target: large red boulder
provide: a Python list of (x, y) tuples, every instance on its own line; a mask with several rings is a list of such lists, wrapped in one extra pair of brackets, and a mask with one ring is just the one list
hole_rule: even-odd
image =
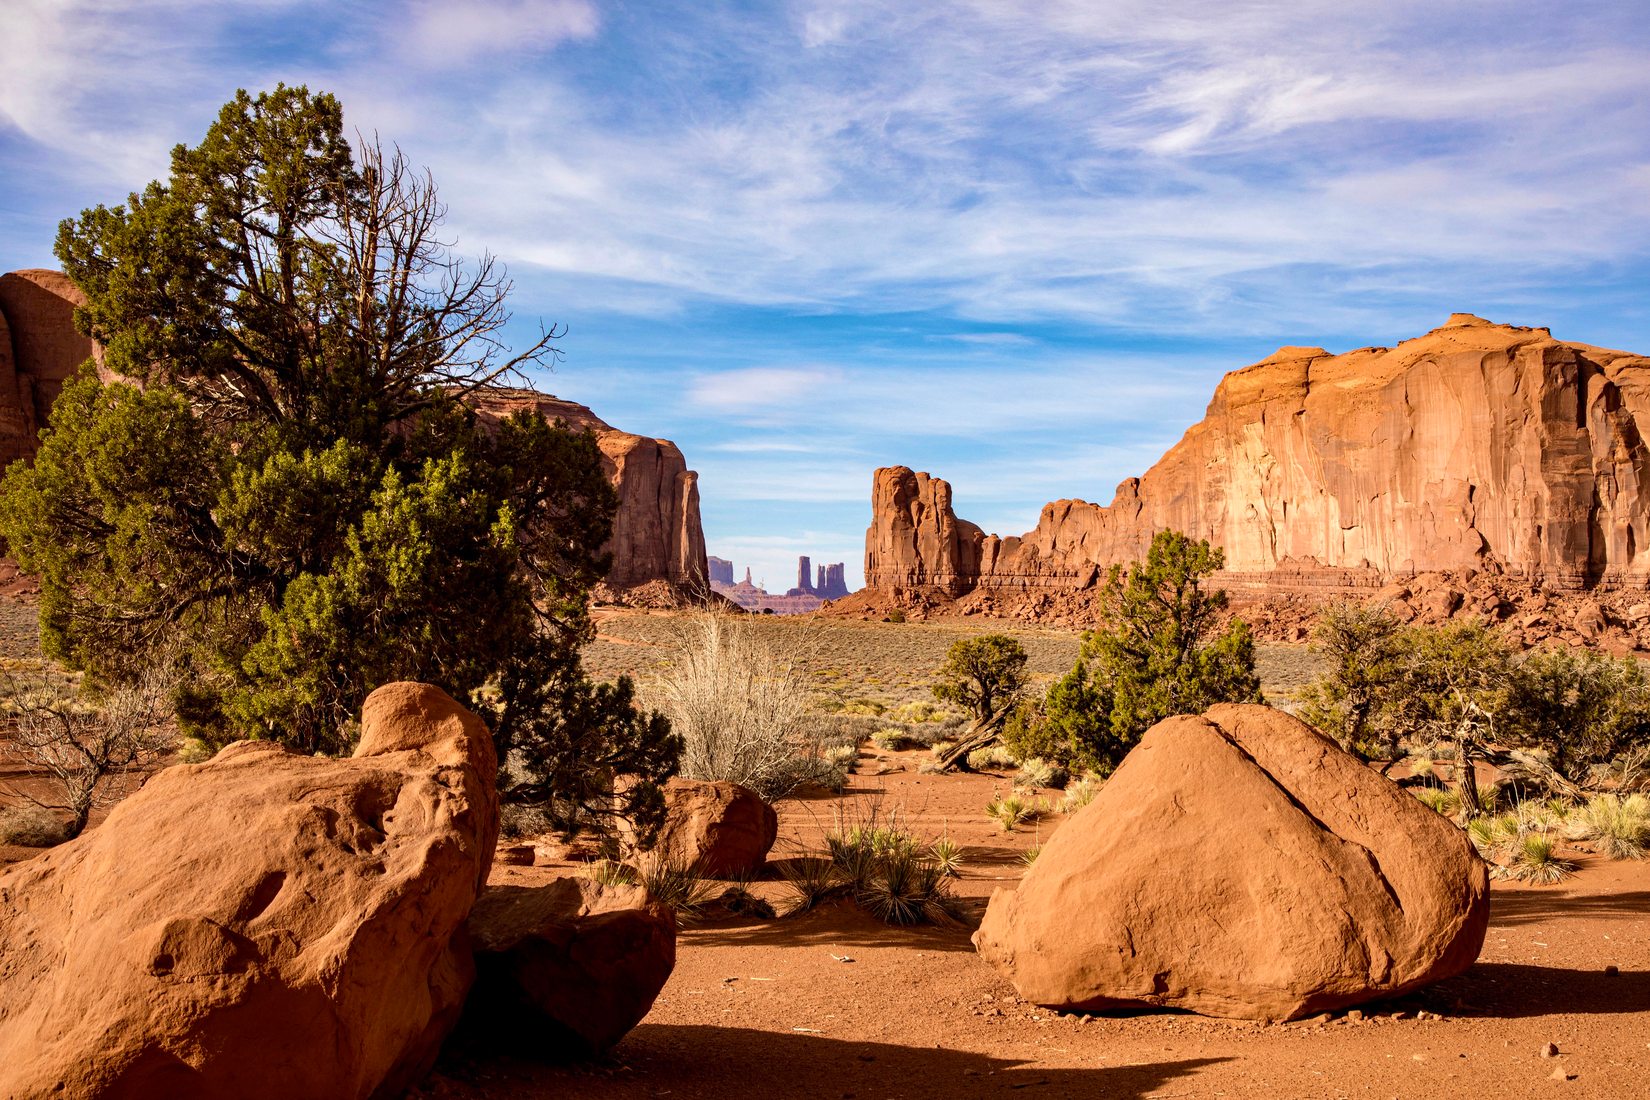
[(1152, 727), (1095, 798), (1054, 834), (1016, 890), (996, 890), (973, 942), (1029, 1001), (1060, 1009), (1099, 1010), (1142, 1005), (1177, 1007), (1215, 1016), (1285, 1020), (1397, 994), (1466, 971), (1482, 947), (1488, 916), (1488, 871), (1460, 830), (1300, 721), (1264, 706), (1219, 705), (1202, 717), (1174, 717)]
[(728, 877), (756, 873), (764, 864), (777, 836), (777, 813), (753, 791), (734, 782), (714, 782), (672, 778), (665, 786), (666, 817), (653, 850), (656, 857), (686, 865), (697, 863), (706, 877)]
[(236, 742), (204, 764), (169, 767), (114, 809), (102, 825), (53, 851), (0, 873), (0, 1096), (271, 1100), (321, 1096), (343, 1100), (396, 1095), (425, 1072), (458, 1015), (474, 974), (463, 926), (484, 881), (498, 830), (494, 749), (486, 726), (437, 688), (403, 682), (378, 689), (365, 702), (360, 743), (351, 760), (299, 756), (269, 742)]
[(468, 922), (478, 974), (466, 1011), (467, 1028), (473, 1032), (503, 1039), (512, 1050), (555, 1055), (598, 1053), (613, 1046), (645, 1016), (674, 968), (676, 923), (669, 907), (649, 904), (640, 887), (602, 887), (580, 876), (567, 876), (540, 887), (491, 886), (482, 894)]

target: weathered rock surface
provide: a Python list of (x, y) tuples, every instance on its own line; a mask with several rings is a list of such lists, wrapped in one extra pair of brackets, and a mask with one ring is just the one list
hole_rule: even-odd
[(1092, 802), (1055, 833), (1016, 890), (996, 890), (974, 942), (982, 955), (1013, 981), (1023, 998), (1055, 1008), (1099, 1010), (1140, 1004), (1183, 1008), (1216, 1016), (1284, 1020), (1391, 996), (1463, 972), (1477, 958), (1488, 923), (1488, 871), (1457, 828), (1298, 720), (1264, 706), (1219, 705), (1202, 717), (1177, 717), (1153, 726)]
[(648, 904), (640, 887), (601, 887), (579, 876), (568, 876), (539, 887), (491, 886), (480, 896), (468, 927), (475, 952), (477, 980), (465, 1013), (467, 1026), (477, 1033), (504, 1040), (517, 1052), (557, 1054), (604, 1051), (616, 1043), (646, 1015), (673, 969), (675, 958), (675, 917), (668, 907)]
[(169, 767), (112, 810), (106, 822), (73, 842), (0, 873), (0, 1097), (161, 1098), (176, 1100), (393, 1096), (423, 1075), (459, 1014), (474, 972), (462, 929), (487, 873), (497, 832), (496, 763), (490, 735), (480, 721), (436, 688), (400, 682), (375, 690), (364, 706), (360, 744), (351, 760), (302, 757), (269, 742), (236, 742), (205, 764)]
[(866, 541), (866, 584), (883, 591), (927, 589), (952, 598), (986, 589), (1010, 606), (1042, 592), (1082, 592), (1094, 587), (1111, 564), (1141, 558), (1157, 530), (1176, 528), (1225, 548), (1229, 584), (1291, 589), (1337, 586), (1376, 587), (1390, 578), (1432, 571), (1487, 571), (1537, 580), (1562, 589), (1650, 585), (1650, 447), (1650, 359), (1554, 339), (1547, 330), (1498, 325), (1457, 313), (1444, 327), (1391, 348), (1368, 348), (1333, 356), (1321, 349), (1286, 347), (1256, 365), (1231, 373), (1219, 384), (1204, 419), (1143, 476), (1122, 482), (1109, 508), (1072, 498), (1045, 505), (1036, 529), (1018, 537), (989, 536), (952, 513), (949, 484), (902, 467), (878, 469), (873, 484), (873, 518)]
[(614, 561), (599, 597), (617, 602), (670, 603), (703, 595), (708, 590), (707, 559), (700, 514), (697, 474), (689, 469), (679, 447), (667, 440), (639, 436), (613, 428), (584, 406), (528, 389), (491, 390), (477, 402), (482, 415), (503, 418), (524, 407), (551, 421), (561, 420), (575, 430), (589, 428), (595, 433), (605, 469), (620, 498), (608, 549)]
[(653, 850), (655, 856), (685, 865), (698, 864), (707, 877), (729, 877), (757, 871), (763, 866), (777, 836), (777, 813), (757, 793), (739, 784), (722, 781), (698, 781), (678, 777), (668, 780), (665, 786), (666, 816)]
[(0, 275), (0, 464), (35, 455), (38, 433), (65, 381), (88, 359), (98, 354), (95, 344), (76, 330), (72, 313), (85, 299), (64, 273), (48, 270), (30, 269)]

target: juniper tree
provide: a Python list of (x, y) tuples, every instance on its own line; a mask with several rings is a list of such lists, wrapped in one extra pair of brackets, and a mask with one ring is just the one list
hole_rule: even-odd
[[(466, 265), (439, 234), (445, 212), (431, 178), (373, 140), (351, 148), (335, 98), (279, 85), (272, 93), (235, 95), (198, 146), (175, 148), (168, 180), (62, 222), (55, 252), (87, 300), (76, 321), (104, 347), (105, 380), (88, 365), (63, 389), (33, 466), (14, 464), (0, 487), (0, 531), (25, 567), (42, 575), (42, 642), (47, 653), (110, 683), (135, 679), (160, 641), (181, 644), (190, 675), (178, 700), (181, 721), (217, 740), (242, 734), (276, 738), (308, 751), (347, 748), (350, 716), (370, 688), (393, 679), (422, 679), (485, 705), (502, 753), (536, 776), (539, 794), (589, 793), (591, 778), (634, 771), (646, 785), (672, 772), (677, 745), (659, 723), (637, 713), (629, 689), (601, 690), (584, 678), (576, 652), (592, 635), (586, 594), (605, 572), (615, 499), (593, 438), (525, 413), (483, 421), (466, 398), (557, 354), (553, 328), (515, 354), (502, 344), (510, 282), (490, 255)], [(564, 776), (560, 792), (544, 789), (544, 775)]]

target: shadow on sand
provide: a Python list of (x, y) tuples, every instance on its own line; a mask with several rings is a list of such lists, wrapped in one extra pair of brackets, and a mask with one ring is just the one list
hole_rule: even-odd
[[(1200, 1058), (1088, 1069), (1049, 1069), (1019, 1059), (948, 1049), (941, 1045), (923, 1048), (833, 1039), (824, 1035), (779, 1033), (736, 1027), (643, 1024), (625, 1039), (608, 1062), (552, 1066), (490, 1056), (485, 1063), (487, 1076), (530, 1082), (528, 1088), (510, 1090), (516, 1096), (576, 1096), (598, 1100), (669, 1095), (674, 1100), (724, 1100), (730, 1093), (755, 1100), (826, 1097), (953, 1098), (1016, 1096), (1118, 1100), (1143, 1097), (1224, 1058)], [(461, 1054), (437, 1069), (461, 1087), (472, 1084), (471, 1067)]]
[(1424, 999), (1451, 1006), (1456, 1014), (1483, 1017), (1516, 1018), (1558, 1014), (1635, 1014), (1650, 1010), (1650, 971), (1624, 971), (1610, 976), (1601, 969), (1577, 970), (1522, 964), (1480, 962), (1462, 976), (1444, 981), (1421, 992)]

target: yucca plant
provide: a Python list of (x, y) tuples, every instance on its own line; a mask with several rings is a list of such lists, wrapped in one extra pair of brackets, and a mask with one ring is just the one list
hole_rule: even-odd
[(1542, 833), (1529, 833), (1523, 837), (1515, 851), (1508, 872), (1512, 877), (1526, 881), (1541, 884), (1553, 884), (1572, 874), (1575, 868), (1573, 863), (1557, 856), (1553, 839)]
[(822, 856), (806, 855), (780, 861), (776, 864), (790, 896), (784, 916), (793, 916), (810, 910), (840, 889), (842, 885), (838, 870), (832, 859)]
[(1650, 802), (1642, 793), (1624, 797), (1608, 794), (1596, 796), (1576, 812), (1570, 833), (1595, 842), (1602, 853), (1613, 859), (1643, 859), (1650, 848)]
[(1081, 779), (1067, 786), (1058, 811), (1065, 814), (1071, 814), (1089, 804), (1099, 792), (1104, 781), (1096, 775), (1086, 775)]
[(929, 847), (929, 855), (942, 874), (948, 877), (960, 877), (960, 866), (962, 862), (962, 847), (947, 836), (942, 836), (931, 843)]
[(1018, 858), (1021, 863), (1029, 868), (1036, 862), (1044, 846), (1040, 843), (1032, 846), (1021, 853)]
[(1025, 823), (1035, 817), (1035, 809), (1029, 801), (1017, 794), (994, 797), (986, 807), (988, 816), (998, 821), (1003, 832), (1011, 832), (1017, 826)]
[(1412, 792), (1418, 800), (1443, 816), (1453, 817), (1460, 807), (1459, 796), (1454, 792), (1443, 788), (1424, 786), (1412, 788)]
[(900, 848), (879, 857), (872, 873), (863, 887), (856, 892), (856, 899), (873, 915), (889, 924), (908, 925), (923, 923), (947, 924), (954, 920), (954, 907), (944, 873), (935, 862), (911, 851)]
[(630, 886), (636, 884), (637, 880), (635, 869), (620, 861), (611, 859), (597, 859), (586, 862), (582, 870), (583, 874), (594, 883), (606, 887)]
[(668, 905), (674, 910), (679, 924), (689, 923), (701, 915), (710, 899), (711, 886), (706, 880), (702, 864), (654, 854), (643, 860), (640, 869), (640, 883), (650, 901)]

